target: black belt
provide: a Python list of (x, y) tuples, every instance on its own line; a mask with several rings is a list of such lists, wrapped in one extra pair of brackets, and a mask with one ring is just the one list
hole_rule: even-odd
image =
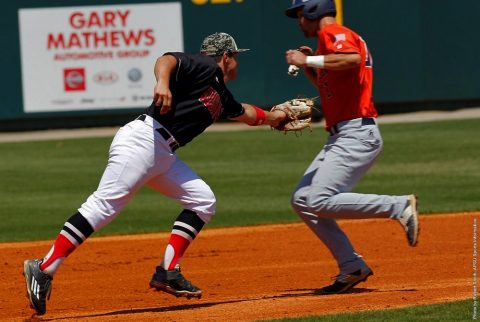
[[(341, 128), (337, 127), (340, 122), (326, 129), (331, 135), (334, 135), (340, 132)], [(373, 118), (362, 118), (361, 125), (361, 126), (368, 125), (375, 125), (375, 119)]]
[[(175, 139), (165, 128), (161, 127), (162, 128), (155, 129), (164, 139), (169, 145), (170, 148), (172, 152), (173, 152), (179, 148), (180, 146), (178, 142)], [(146, 114), (143, 114), (136, 118), (136, 120), (140, 120), (144, 122), (146, 118)]]
[(145, 121), (146, 117), (146, 114), (143, 114), (139, 116), (135, 119), (138, 120)]

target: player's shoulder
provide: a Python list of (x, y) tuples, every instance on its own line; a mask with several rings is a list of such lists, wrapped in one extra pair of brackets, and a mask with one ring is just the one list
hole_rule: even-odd
[(349, 41), (355, 43), (357, 43), (360, 37), (356, 32), (349, 28), (339, 24), (332, 24), (323, 28), (321, 31), (323, 31), (324, 37), (335, 43), (341, 41)]
[(338, 24), (334, 23), (336, 24), (331, 24), (326, 26), (321, 30), (325, 33), (331, 35), (342, 33), (348, 35), (353, 35), (358, 36), (358, 34), (356, 32), (349, 28), (345, 26)]
[(182, 52), (167, 52), (163, 55), (171, 55), (175, 57), (179, 61), (179, 65), (183, 65), (183, 67), (190, 66), (203, 66), (211, 68), (216, 68), (217, 64), (213, 58), (199, 53), (194, 53), (194, 54)]
[(191, 54), (183, 52), (178, 52), (173, 51), (169, 52), (166, 52), (162, 55), (169, 55), (173, 56), (178, 59), (185, 59), (196, 60), (195, 56), (198, 56), (195, 54)]

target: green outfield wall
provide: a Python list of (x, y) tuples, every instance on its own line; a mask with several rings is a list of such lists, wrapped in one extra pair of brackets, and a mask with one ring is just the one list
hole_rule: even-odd
[[(29, 98), (27, 112), (22, 85), (22, 69), (19, 9), (66, 8), (139, 4), (177, 3), (181, 5), (181, 31), (183, 35), (183, 49), (187, 52), (197, 52), (203, 37), (217, 31), (222, 31), (232, 34), (240, 47), (252, 48), (250, 52), (241, 55), (238, 79), (229, 86), (238, 100), (257, 104), (265, 107), (297, 95), (316, 96), (316, 91), (301, 74), (298, 78), (289, 78), (284, 58), (285, 50), (307, 44), (315, 48), (315, 40), (305, 40), (295, 21), (284, 16), (283, 10), (290, 5), (291, 0), (192, 0), (170, 1), (94, 1), (18, 0), (4, 3), (0, 27), (0, 40), (3, 46), (0, 62), (2, 73), (0, 80), (0, 131), (86, 126), (116, 125), (122, 123), (141, 111), (143, 107), (137, 106), (117, 108), (88, 107), (62, 111), (60, 106), (55, 111), (41, 109), (36, 113), (35, 99), (41, 100), (50, 91), (43, 91)], [(374, 95), (377, 105), (382, 113), (424, 108), (451, 108), (480, 105), (480, 83), (476, 77), (480, 69), (477, 58), (480, 47), (478, 39), (478, 17), (480, 13), (480, 0), (466, 0), (459, 2), (443, 0), (412, 0), (396, 1), (374, 0), (342, 0), (343, 23), (359, 32), (367, 42), (374, 58), (375, 73)], [(37, 22), (29, 16), (22, 20), (32, 28)], [(35, 41), (26, 35), (22, 42), (28, 44)], [(154, 82), (142, 84), (153, 91)], [(48, 72), (44, 72), (45, 82), (49, 82)], [(49, 21), (54, 29), (56, 22), (54, 18)], [(159, 12), (159, 23), (165, 22)], [(44, 26), (44, 21), (39, 23), (39, 28)], [(150, 63), (153, 71), (154, 58)], [(30, 68), (30, 75), (36, 72)]]

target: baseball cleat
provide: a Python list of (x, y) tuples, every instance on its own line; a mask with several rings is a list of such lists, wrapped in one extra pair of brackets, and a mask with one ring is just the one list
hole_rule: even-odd
[(52, 283), (53, 278), (49, 275), (42, 272), (39, 267), (42, 261), (37, 259), (35, 260), (24, 260), (24, 275), (26, 283), (27, 292), (27, 296), (30, 302), (32, 308), (35, 309), (38, 315), (42, 315), (46, 313), (46, 299), (50, 298)]
[(325, 295), (345, 293), (355, 286), (361, 282), (365, 282), (369, 276), (373, 275), (373, 271), (367, 266), (354, 272), (347, 274), (341, 274), (336, 276), (334, 284), (321, 288), (320, 293)]
[(202, 295), (202, 291), (198, 287), (194, 285), (183, 276), (180, 271), (180, 268), (176, 268), (172, 270), (165, 270), (162, 266), (157, 266), (149, 285), (151, 288), (171, 294), (177, 297), (186, 297), (187, 299), (196, 298), (200, 299)]
[(416, 246), (418, 240), (419, 232), (419, 222), (417, 206), (417, 197), (413, 194), (408, 196), (408, 203), (400, 218), (399, 216), (398, 220), (404, 229), (406, 233), (407, 239), (410, 246)]

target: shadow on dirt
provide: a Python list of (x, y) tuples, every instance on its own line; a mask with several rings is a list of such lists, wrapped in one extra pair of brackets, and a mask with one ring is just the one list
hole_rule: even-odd
[[(236, 303), (258, 301), (285, 298), (294, 298), (314, 296), (336, 296), (334, 295), (326, 295), (321, 293), (321, 289), (293, 289), (289, 290), (284, 290), (288, 293), (277, 295), (245, 299), (240, 299), (202, 303), (192, 304), (178, 305), (163, 307), (137, 308), (137, 309), (120, 310), (97, 314), (73, 316), (68, 317), (44, 319), (36, 319), (33, 321), (60, 321), (74, 318), (76, 319), (89, 318), (128, 315), (132, 314), (155, 313), (190, 310), (215, 306), (219, 305)], [(355, 288), (344, 294), (340, 294), (343, 296), (350, 294), (377, 292), (414, 292), (418, 290), (414, 289), (382, 290), (365, 288)]]

